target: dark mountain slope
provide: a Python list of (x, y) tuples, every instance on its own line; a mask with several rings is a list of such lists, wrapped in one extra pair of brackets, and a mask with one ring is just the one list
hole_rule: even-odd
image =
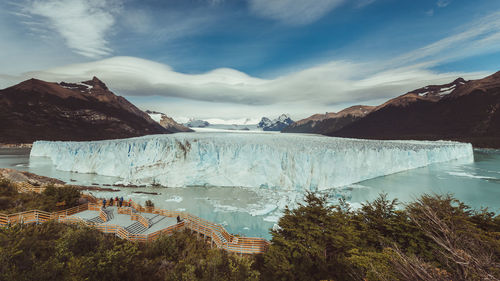
[(287, 133), (309, 133), (326, 134), (334, 132), (355, 121), (369, 114), (375, 107), (371, 106), (356, 105), (345, 109), (337, 113), (316, 114), (304, 119), (298, 121), (285, 128), (282, 132)]
[(470, 142), (477, 147), (489, 147), (500, 148), (500, 72), (483, 79), (465, 82), (459, 79), (453, 82), (455, 86), (450, 86), (448, 90), (427, 96), (423, 88), (393, 99), (382, 105), (366, 116), (341, 129), (326, 134), (332, 136), (377, 139), (403, 139), (436, 140), (443, 139)]
[(51, 83), (35, 79), (31, 79), (0, 91), (0, 142), (7, 143), (26, 143), (38, 140), (69, 140), (74, 141), (97, 140), (123, 138), (139, 136), (150, 134), (161, 134), (170, 132), (151, 119), (148, 115), (140, 110), (121, 96), (117, 96), (110, 91), (102, 81), (95, 77), (91, 80), (80, 83)]

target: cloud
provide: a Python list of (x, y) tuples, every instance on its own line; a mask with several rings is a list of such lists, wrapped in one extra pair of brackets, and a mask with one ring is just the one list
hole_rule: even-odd
[(451, 5), (452, 0), (438, 0), (436, 4), (438, 7), (442, 8), (447, 7), (450, 3)]
[(406, 65), (424, 60), (431, 61), (435, 64), (476, 55), (494, 51), (500, 49), (500, 12), (495, 12), (463, 27), (457, 33), (415, 50), (394, 58), (390, 63), (396, 65)]
[(336, 7), (345, 2), (345, 0), (266, 0), (248, 0), (250, 10), (257, 15), (261, 17), (276, 20), (289, 25), (303, 25), (311, 23), (319, 19)]
[(131, 57), (115, 57), (89, 63), (75, 64), (41, 71), (26, 73), (25, 78), (32, 77), (50, 81), (83, 81), (94, 75), (104, 80), (116, 92), (130, 96), (158, 96), (203, 102), (228, 103), (250, 106), (258, 106), (289, 103), (295, 104), (328, 105), (391, 97), (430, 83), (444, 83), (454, 79), (460, 74), (454, 73), (439, 74), (416, 66), (377, 71), (377, 66), (343, 61), (336, 61), (310, 68), (273, 79), (256, 78), (233, 69), (223, 68), (200, 74), (186, 74), (177, 72), (167, 65), (147, 60)]
[(11, 84), (33, 77), (49, 81), (82, 81), (97, 76), (107, 83), (109, 87), (118, 94), (126, 96), (143, 108), (149, 108), (169, 113), (174, 112), (176, 116), (224, 118), (255, 117), (278, 112), (290, 113), (298, 119), (314, 113), (336, 110), (352, 104), (377, 104), (386, 99), (429, 84), (439, 84), (449, 82), (460, 76), (466, 79), (473, 79), (485, 76), (490, 73), (441, 73), (429, 69), (437, 64), (500, 49), (500, 13), (496, 12), (457, 29), (454, 34), (388, 61), (378, 60), (366, 63), (344, 60), (335, 60), (306, 68), (273, 78), (257, 78), (231, 68), (219, 68), (204, 73), (194, 74), (179, 73), (168, 65), (148, 60), (132, 57), (117, 57), (86, 63), (73, 64), (26, 73), (16, 76), (0, 77), (0, 81), (7, 81)]
[(356, 6), (358, 8), (362, 8), (366, 6), (370, 5), (376, 1), (377, 0), (359, 0)]
[(50, 28), (53, 31), (59, 34), (65, 41), (66, 45), (77, 53), (84, 56), (92, 58), (98, 58), (112, 53), (107, 37), (115, 21), (115, 15), (120, 9), (120, 2), (111, 0), (33, 0), (25, 3), (21, 11), (23, 15), (28, 15), (35, 17), (31, 23), (39, 23)]

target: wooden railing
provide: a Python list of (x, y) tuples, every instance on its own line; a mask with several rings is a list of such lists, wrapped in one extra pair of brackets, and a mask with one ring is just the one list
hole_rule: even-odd
[(43, 187), (37, 187), (33, 185), (28, 182), (18, 182), (16, 183), (18, 191), (21, 192), (27, 193), (30, 192), (41, 193), (47, 188)]
[[(255, 254), (265, 252), (271, 243), (263, 238), (237, 237), (227, 232), (223, 226), (198, 217), (186, 212), (171, 211), (152, 207), (144, 207), (134, 201), (130, 201), (130, 206), (139, 212), (158, 214), (167, 217), (180, 217), (186, 223), (181, 226), (210, 238), (216, 246), (230, 252), (242, 254)], [(145, 237), (144, 234), (129, 235), (130, 239), (125, 237), (124, 230), (116, 230), (117, 236), (127, 239), (137, 241), (151, 241), (155, 239), (162, 233), (169, 232), (171, 227), (150, 234)], [(140, 221), (139, 217), (143, 217), (149, 224), (149, 221), (140, 214), (134, 214), (131, 208), (126, 207), (118, 208), (118, 214), (127, 214), (131, 215), (131, 219)], [(144, 223), (141, 222), (146, 227), (150, 227)], [(220, 238), (223, 237), (225, 241)]]
[(88, 210), (95, 211), (100, 211), (101, 209), (101, 205), (98, 204), (88, 203)]
[(117, 210), (118, 214), (121, 214), (132, 215), (132, 209), (127, 207), (118, 207)]
[[(119, 237), (132, 241), (147, 242), (155, 240), (163, 234), (170, 234), (177, 230), (186, 228), (210, 238), (216, 246), (230, 252), (242, 254), (253, 254), (262, 253), (266, 251), (270, 244), (268, 241), (262, 238), (237, 237), (229, 233), (220, 225), (203, 219), (186, 212), (182, 212), (172, 211), (147, 207), (145, 208), (138, 204), (132, 201), (130, 205), (138, 211), (157, 214), (168, 217), (175, 217), (179, 216), (183, 221), (182, 222), (149, 234), (130, 234), (123, 226), (104, 224), (100, 224), (94, 225), (84, 220), (74, 217), (68, 217), (74, 214), (87, 210), (98, 211), (100, 216), (103, 221), (108, 221), (107, 213), (103, 211), (99, 204), (88, 203), (64, 210), (56, 212), (46, 212), (38, 210), (27, 211), (14, 214), (0, 214), (0, 226), (6, 226), (10, 224), (23, 223), (40, 223), (52, 220), (57, 220), (64, 223), (82, 223), (93, 226), (105, 233), (113, 233)], [(131, 219), (135, 219), (148, 228), (150, 227), (150, 221), (139, 213), (133, 213), (131, 208), (119, 208), (117, 213), (123, 213), (131, 215)]]
[(148, 228), (150, 227), (150, 223), (149, 219), (145, 218), (144, 216), (139, 213), (131, 213), (130, 216), (131, 216), (131, 220), (133, 220), (137, 221), (143, 225), (144, 227)]
[(66, 210), (55, 212), (48, 212), (37, 210), (33, 210), (12, 214), (0, 214), (0, 226), (6, 226), (10, 224), (25, 223), (42, 223), (51, 220), (58, 220), (74, 214), (88, 209), (88, 204), (84, 204)]
[[(245, 254), (253, 254), (262, 253), (266, 251), (270, 244), (270, 242), (262, 238), (237, 237), (227, 232), (223, 226), (203, 219), (186, 212), (180, 212), (148, 207), (143, 207), (139, 204), (131, 201), (130, 206), (140, 212), (159, 214), (168, 217), (176, 217), (178, 216), (186, 222), (185, 227), (191, 230), (210, 238), (216, 246), (230, 252)], [(220, 238), (223, 237), (225, 241)]]
[(104, 210), (102, 207), (99, 211), (99, 216), (103, 222), (107, 222), (109, 219), (108, 220), (108, 215)]

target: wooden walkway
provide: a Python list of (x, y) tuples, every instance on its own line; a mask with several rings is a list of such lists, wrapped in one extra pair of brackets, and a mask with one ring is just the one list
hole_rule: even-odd
[[(85, 195), (92, 203), (87, 203), (79, 206), (56, 212), (46, 212), (38, 210), (34, 210), (13, 214), (0, 214), (0, 226), (5, 227), (14, 224), (24, 223), (25, 224), (34, 223), (38, 224), (52, 220), (58, 221), (62, 223), (77, 224), (84, 224), (97, 229), (105, 233), (112, 233), (119, 237), (130, 241), (147, 242), (153, 241), (157, 239), (162, 235), (170, 235), (175, 231), (187, 229), (197, 233), (209, 241), (213, 245), (229, 252), (243, 254), (257, 254), (265, 252), (270, 244), (270, 242), (262, 238), (255, 238), (235, 236), (229, 233), (220, 225), (203, 219), (186, 212), (180, 212), (172, 211), (150, 207), (144, 207), (135, 202), (123, 202), (123, 207), (117, 209), (119, 214), (127, 214), (131, 216), (131, 220), (135, 220), (142, 224), (146, 228), (150, 227), (150, 222), (141, 213), (157, 214), (162, 216), (176, 218), (178, 215), (183, 221), (152, 233), (144, 234), (135, 234), (130, 232), (124, 227), (120, 225), (107, 224), (89, 221), (75, 216), (78, 213), (89, 210), (99, 212), (99, 218), (104, 222), (109, 220), (108, 215), (98, 202), (102, 201), (92, 196)], [(28, 183), (18, 183), (18, 192), (35, 192), (40, 193), (45, 189), (42, 187), (35, 187)]]

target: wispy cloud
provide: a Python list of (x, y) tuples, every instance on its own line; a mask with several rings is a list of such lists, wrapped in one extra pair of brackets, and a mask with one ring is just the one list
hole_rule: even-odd
[[(137, 100), (148, 100), (151, 108), (170, 113), (175, 106), (176, 116), (208, 116), (216, 118), (259, 117), (251, 114), (265, 110), (276, 112), (287, 112), (299, 117), (316, 112), (329, 111), (355, 103), (374, 103), (426, 85), (449, 82), (459, 76), (469, 79), (478, 78), (490, 73), (451, 72), (443, 73), (431, 69), (438, 64), (500, 49), (500, 13), (496, 12), (450, 31), (451, 35), (398, 56), (391, 60), (374, 59), (366, 63), (353, 60), (333, 60), (310, 66), (304, 66), (292, 72), (274, 78), (257, 78), (234, 69), (220, 68), (200, 74), (189, 74), (178, 72), (168, 65), (134, 57), (117, 57), (86, 63), (72, 64), (56, 68), (40, 67), (40, 71), (30, 72), (17, 76), (0, 76), (0, 85), (3, 79), (11, 84), (32, 77), (50, 81), (79, 81), (86, 80), (95, 75), (104, 80), (116, 93)], [(158, 24), (154, 22), (150, 24), (145, 21), (150, 16), (137, 10), (137, 14), (130, 18), (130, 31), (135, 24), (145, 23), (134, 32), (149, 34)], [(173, 25), (172, 29), (164, 31), (167, 37), (176, 36), (176, 30), (183, 34), (201, 25), (194, 22), (186, 25), (184, 30), (179, 26)], [(112, 20), (120, 20), (118, 16), (111, 13)], [(32, 17), (40, 17), (40, 13), (31, 13)], [(128, 11), (123, 11), (119, 17), (125, 17)], [(104, 48), (109, 48), (103, 35)], [(113, 27), (109, 27), (100, 34), (105, 34)], [(31, 24), (35, 28), (41, 28), (36, 24)], [(163, 98), (151, 98), (158, 95)], [(169, 16), (173, 20), (178, 18)]]
[(289, 109), (287, 112), (299, 114), (308, 108), (333, 108), (338, 104), (361, 103), (389, 98), (428, 84), (436, 84), (448, 82), (460, 76), (470, 79), (484, 76), (489, 73), (441, 73), (429, 69), (440, 62), (459, 59), (491, 50), (500, 47), (500, 13), (494, 13), (476, 22), (464, 26), (453, 35), (447, 37), (410, 52), (403, 54), (391, 61), (375, 61), (368, 63), (361, 63), (350, 61), (331, 61), (271, 79), (256, 78), (234, 69), (222, 68), (199, 74), (188, 74), (177, 72), (168, 65), (132, 57), (117, 57), (88, 63), (76, 64), (23, 74), (23, 78), (34, 77), (51, 81), (69, 80), (76, 81), (87, 79), (92, 75), (96, 75), (108, 83), (111, 88), (122, 94), (139, 97), (148, 96), (161, 96), (171, 99), (190, 100), (190, 103), (204, 104), (212, 103), (220, 105), (230, 103), (234, 106), (246, 109), (273, 106)]
[(158, 96), (187, 99), (197, 101), (238, 104), (256, 106), (289, 103), (305, 103), (313, 105), (332, 105), (342, 103), (371, 100), (393, 96), (429, 83), (449, 82), (457, 77), (457, 73), (438, 74), (418, 66), (403, 67), (379, 71), (378, 65), (353, 63), (345, 61), (334, 61), (273, 79), (264, 79), (252, 77), (236, 70), (223, 68), (200, 74), (186, 74), (177, 72), (167, 65), (132, 57), (115, 57), (108, 59), (87, 63), (70, 65), (41, 71), (26, 73), (25, 77), (36, 77), (44, 80), (55, 81), (61, 80), (80, 81), (96, 75), (105, 81), (119, 93), (131, 96)]
[(115, 21), (115, 15), (120, 9), (120, 2), (116, 0), (30, 0), (25, 3), (20, 12), (24, 17), (28, 15), (33, 18), (33, 22), (37, 22), (42, 24), (58, 34), (65, 40), (67, 46), (79, 54), (91, 58), (98, 58), (112, 53), (107, 37)]
[(345, 2), (345, 0), (307, 0), (309, 1), (301, 0), (248, 0), (250, 10), (257, 15), (266, 18), (277, 20), (283, 23), (293, 25), (302, 25), (311, 23), (319, 19), (336, 7)]
[(438, 7), (442, 8), (447, 7), (450, 3), (451, 5), (452, 0), (438, 0), (436, 4)]
[(406, 65), (424, 60), (431, 61), (435, 64), (476, 55), (490, 51), (495, 48), (500, 48), (500, 12), (495, 12), (476, 21), (460, 27), (455, 34), (444, 38), (428, 45), (394, 58), (390, 63), (398, 65)]
[(376, 0), (359, 0), (356, 6), (358, 8), (362, 8), (369, 5), (373, 4)]

